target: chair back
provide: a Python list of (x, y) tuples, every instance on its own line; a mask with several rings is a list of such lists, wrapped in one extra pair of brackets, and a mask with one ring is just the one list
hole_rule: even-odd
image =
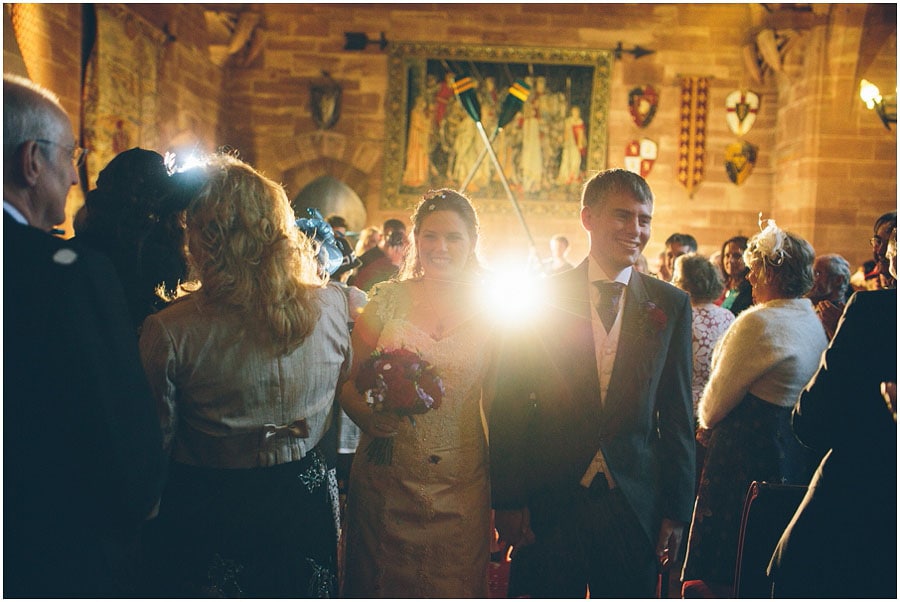
[(780, 538), (806, 494), (807, 486), (779, 484), (753, 481), (750, 486), (743, 508), (735, 573), (734, 598), (771, 598), (771, 582), (766, 573), (768, 565)]

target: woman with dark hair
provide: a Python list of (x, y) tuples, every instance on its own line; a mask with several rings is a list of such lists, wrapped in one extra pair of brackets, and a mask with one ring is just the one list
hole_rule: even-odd
[(190, 195), (190, 186), (186, 186), (182, 174), (169, 175), (162, 156), (151, 150), (133, 148), (115, 156), (99, 174), (96, 188), (88, 193), (85, 204), (76, 221), (76, 238), (80, 243), (104, 253), (112, 260), (125, 291), (134, 326), (137, 330), (148, 315), (161, 309), (176, 296), (179, 284), (187, 279), (187, 268), (184, 252), (184, 210)]
[[(345, 585), (343, 593), (346, 597), (487, 598), (490, 532), (490, 497), (486, 432), (482, 422), (484, 389), (492, 362), (491, 325), (478, 304), (477, 286), (481, 269), (476, 254), (478, 219), (467, 197), (448, 189), (427, 192), (412, 216), (413, 239), (398, 277), (373, 288), (368, 302), (353, 330), (354, 368), (340, 395), (342, 406), (363, 432), (351, 473), (348, 495)], [(409, 349), (436, 368), (445, 386), (441, 406), (415, 417), (415, 422), (373, 408), (355, 382), (360, 364), (376, 350)], [(391, 437), (392, 457), (389, 463), (381, 463), (364, 451)]]
[(777, 227), (772, 219), (765, 228), (748, 242), (744, 257), (756, 305), (745, 311), (733, 322), (713, 351), (710, 378), (699, 401), (699, 426), (709, 430), (709, 441), (689, 535), (683, 580), (703, 580), (718, 597), (729, 597), (733, 582), (742, 506), (752, 480), (806, 485), (812, 474), (812, 460), (791, 432), (791, 411), (800, 393), (817, 368), (820, 356), (827, 345), (825, 333), (809, 299), (803, 296), (812, 288), (814, 251), (808, 242)]
[(350, 364), (349, 316), (345, 294), (335, 285), (322, 283), (311, 242), (299, 230), (284, 189), (233, 156), (216, 155), (206, 165), (189, 171), (201, 173), (201, 186), (186, 210), (186, 229), (190, 263), (200, 287), (145, 320), (140, 341), (142, 362), (157, 401), (166, 448), (172, 459), (152, 542), (150, 592), (160, 597), (231, 597), (276, 598), (334, 597), (337, 593), (337, 539), (331, 501), (337, 484), (329, 481), (324, 455), (332, 445), (334, 395)]
[(724, 290), (715, 303), (723, 308), (728, 309), (736, 316), (753, 304), (751, 286), (747, 279), (748, 269), (742, 256), (747, 246), (748, 238), (743, 236), (735, 236), (725, 241), (722, 246), (719, 266), (725, 282)]

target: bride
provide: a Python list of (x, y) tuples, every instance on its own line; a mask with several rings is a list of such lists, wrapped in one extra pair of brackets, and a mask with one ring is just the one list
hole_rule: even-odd
[[(486, 434), (482, 417), (483, 391), (491, 364), (490, 326), (477, 304), (476, 286), (481, 270), (475, 251), (478, 235), (478, 218), (467, 198), (450, 189), (428, 192), (413, 213), (413, 241), (398, 279), (377, 285), (352, 334), (354, 367), (340, 397), (345, 411), (364, 431), (358, 451), (362, 453), (375, 438), (392, 437), (392, 462), (384, 466), (357, 452), (352, 466), (348, 494), (345, 582), (344, 597), (487, 598), (490, 531), (490, 509)], [(445, 385), (442, 405), (411, 420), (383, 412), (374, 412), (354, 383), (359, 366), (376, 350), (410, 349), (435, 366)]]

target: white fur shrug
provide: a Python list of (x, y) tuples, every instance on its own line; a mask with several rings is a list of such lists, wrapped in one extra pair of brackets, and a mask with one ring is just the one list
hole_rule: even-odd
[(807, 298), (780, 299), (753, 306), (740, 314), (718, 342), (713, 352), (710, 377), (700, 400), (698, 411), (701, 426), (709, 428), (718, 423), (743, 400), (748, 392), (772, 404), (790, 408), (795, 404), (801, 392), (818, 368), (821, 356), (828, 343), (822, 324)]

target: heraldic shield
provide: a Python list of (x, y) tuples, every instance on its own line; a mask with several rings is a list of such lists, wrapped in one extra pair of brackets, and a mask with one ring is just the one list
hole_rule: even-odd
[(310, 85), (310, 101), (312, 117), (317, 126), (324, 130), (329, 129), (336, 124), (340, 116), (341, 110), (342, 90), (339, 84), (326, 73), (324, 73), (327, 79), (323, 82), (314, 83)]
[(738, 185), (742, 184), (751, 173), (756, 163), (758, 147), (744, 141), (738, 141), (727, 146), (725, 150), (725, 166), (728, 177), (734, 183)]
[(658, 106), (659, 98), (657, 90), (649, 84), (642, 87), (635, 87), (629, 93), (629, 109), (634, 122), (639, 127), (646, 127), (652, 120), (655, 115)]
[(726, 121), (731, 131), (738, 136), (742, 136), (748, 132), (755, 122), (760, 103), (758, 95), (753, 92), (737, 90), (729, 94), (726, 98)]
[(625, 155), (625, 167), (627, 170), (640, 175), (645, 178), (648, 176), (658, 156), (658, 147), (655, 141), (646, 138), (639, 140), (633, 140), (627, 145)]

